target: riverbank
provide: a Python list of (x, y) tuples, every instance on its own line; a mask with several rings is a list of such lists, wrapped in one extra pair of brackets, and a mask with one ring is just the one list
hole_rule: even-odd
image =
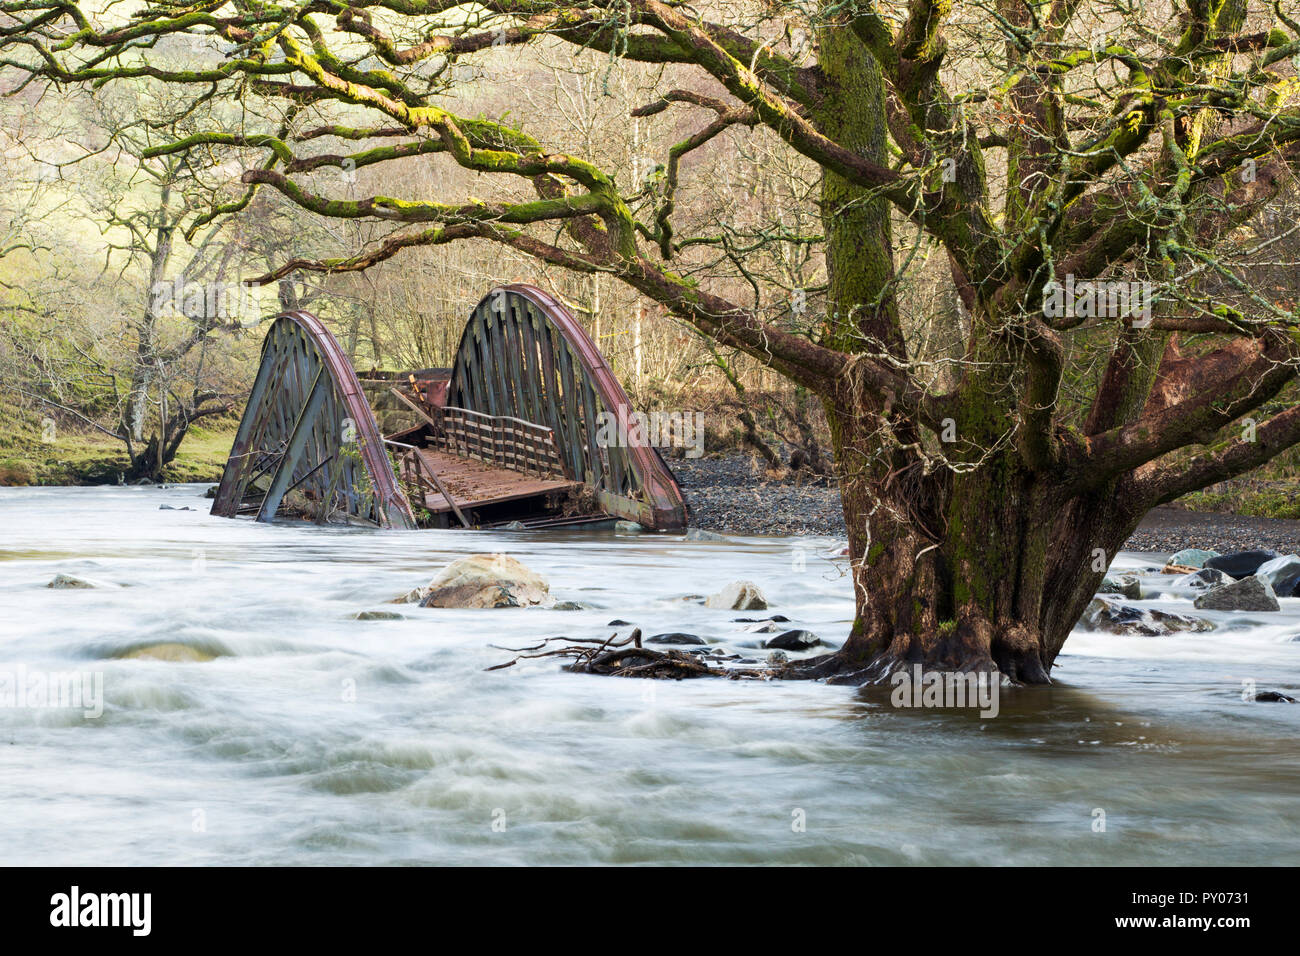
[[(670, 460), (691, 511), (691, 526), (731, 535), (813, 535), (842, 537), (846, 534), (838, 489), (833, 479), (776, 479), (769, 476), (751, 458), (738, 456)], [(1125, 546), (1125, 550), (1141, 552), (1172, 552), (1189, 547), (1203, 547), (1223, 552), (1268, 547), (1282, 553), (1300, 553), (1300, 520), (1193, 511), (1174, 507), (1153, 509)]]
[[(88, 486), (117, 484), (122, 474), (129, 469), (129, 460), (121, 440), (87, 428), (58, 427), (51, 418), (43, 422), (30, 416), (22, 417), (0, 407), (0, 481), (0, 486)], [(174, 460), (167, 466), (166, 476), (170, 483), (219, 482), (238, 426), (238, 418), (228, 416), (191, 426)]]

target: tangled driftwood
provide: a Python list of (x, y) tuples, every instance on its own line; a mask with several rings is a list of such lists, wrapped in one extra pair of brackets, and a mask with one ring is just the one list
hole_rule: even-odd
[[(567, 657), (573, 660), (563, 667), (570, 672), (612, 676), (678, 680), (699, 677), (723, 677), (731, 679), (765, 679), (773, 676), (773, 671), (766, 668), (731, 668), (713, 667), (701, 660), (699, 656), (675, 649), (661, 651), (642, 647), (641, 632), (638, 627), (626, 638), (617, 641), (617, 632), (604, 640), (596, 639), (548, 638), (531, 647), (519, 648), (498, 648), (518, 654), (513, 660), (486, 669), (490, 671), (504, 669), (515, 665), (519, 660), (549, 657)], [(566, 645), (548, 649), (548, 645), (560, 641), (570, 641)]]

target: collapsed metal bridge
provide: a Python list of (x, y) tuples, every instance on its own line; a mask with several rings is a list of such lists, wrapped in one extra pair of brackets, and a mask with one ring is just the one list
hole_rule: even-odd
[(537, 527), (626, 519), (660, 531), (685, 528), (687, 506), (663, 458), (634, 425), (630, 400), (587, 333), (562, 304), (535, 286), (513, 285), (493, 289), (474, 309), (463, 333), (451, 369), (410, 372), (365, 383), (394, 402), (406, 421), (384, 436), (364, 387), (337, 341), (317, 318), (301, 310), (277, 316), (264, 341), (261, 362), (211, 513), (223, 516), (251, 515), (264, 522), (283, 516), (326, 522), (348, 521), (382, 527), (490, 527), (516, 523)]

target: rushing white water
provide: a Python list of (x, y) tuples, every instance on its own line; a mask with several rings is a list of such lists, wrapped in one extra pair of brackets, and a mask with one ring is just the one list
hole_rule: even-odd
[[(35, 706), (0, 708), (0, 861), (11, 864), (628, 863), (1220, 864), (1294, 862), (1300, 836), (1299, 706), (1243, 702), (1243, 679), (1263, 689), (1300, 689), (1300, 599), (1285, 599), (1282, 614), (1213, 614), (1218, 631), (1153, 638), (1075, 634), (1048, 688), (1002, 691), (998, 718), (981, 720), (973, 711), (894, 709), (888, 692), (799, 683), (625, 680), (566, 674), (553, 658), (485, 672), (514, 656), (489, 644), (519, 647), (546, 636), (605, 637), (618, 617), (653, 633), (684, 630), (734, 646), (763, 639), (732, 619), (766, 615), (716, 611), (679, 598), (751, 578), (791, 622), (838, 644), (852, 619), (851, 588), (835, 563), (820, 556), (832, 542), (778, 538), (691, 542), (678, 536), (337, 530), (211, 518), (197, 485), (172, 488), (0, 489), (0, 672), (102, 672), (104, 714)], [(557, 598), (599, 605), (595, 611), (400, 609), (405, 621), (357, 621), (352, 617), (428, 580), (447, 560), (476, 551), (507, 551), (547, 577)], [(218, 655), (203, 664), (121, 658), (131, 648), (158, 641), (188, 644)], [(96, 589), (46, 589), (58, 572), (94, 581)], [(1155, 607), (1190, 612), (1185, 595), (1154, 601)], [(1118, 566), (1149, 566), (1151, 557), (1124, 554)]]

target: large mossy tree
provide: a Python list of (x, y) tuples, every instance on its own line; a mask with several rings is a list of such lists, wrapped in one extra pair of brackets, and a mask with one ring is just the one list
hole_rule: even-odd
[[(821, 397), (831, 426), (856, 585), (857, 619), (844, 648), (802, 673), (865, 682), (911, 662), (942, 669), (994, 669), (1019, 682), (1043, 682), (1111, 558), (1151, 507), (1254, 468), (1300, 440), (1300, 408), (1278, 400), (1297, 373), (1299, 316), (1257, 289), (1249, 257), (1271, 241), (1253, 227), (1300, 167), (1300, 113), (1295, 94), (1300, 31), (1287, 6), (1243, 0), (1030, 0), (687, 4), (654, 0), (595, 2), (356, 0), (156, 2), (129, 9), (60, 0), (5, 2), (0, 44), (7, 82), (99, 85), (122, 77), (189, 87), (198, 100), (218, 94), (284, 102), (283, 125), (190, 135), (155, 150), (159, 155), (232, 148), (247, 159), (236, 210), (254, 188), (272, 188), (317, 215), (393, 222), (389, 239), (339, 259), (285, 262), (275, 274), (361, 270), (416, 246), (485, 239), (571, 271), (611, 274), (722, 345), (748, 353)], [(698, 156), (732, 135), (770, 135), (820, 178), (818, 245), (827, 278), (812, 310), (777, 315), (688, 273), (690, 256), (726, 238), (690, 232), (678, 198)], [(661, 88), (636, 121), (698, 124), (662, 157), (658, 177), (629, 191), (595, 161), (535, 137), (514, 113), (493, 121), (474, 102), (476, 58), (520, 58), (560, 47), (663, 68)], [(507, 202), (412, 194), (351, 197), (321, 170), (373, 170), (414, 161), (448, 164), (526, 185), (532, 194)], [(959, 334), (946, 355), (918, 347), (898, 303), (918, 241), (943, 250)], [(1091, 282), (1149, 283), (1148, 310), (1090, 294)], [(199, 35), (220, 42), (220, 53), (184, 55)], [(1080, 301), (1044, 309), (1067, 283)]]

